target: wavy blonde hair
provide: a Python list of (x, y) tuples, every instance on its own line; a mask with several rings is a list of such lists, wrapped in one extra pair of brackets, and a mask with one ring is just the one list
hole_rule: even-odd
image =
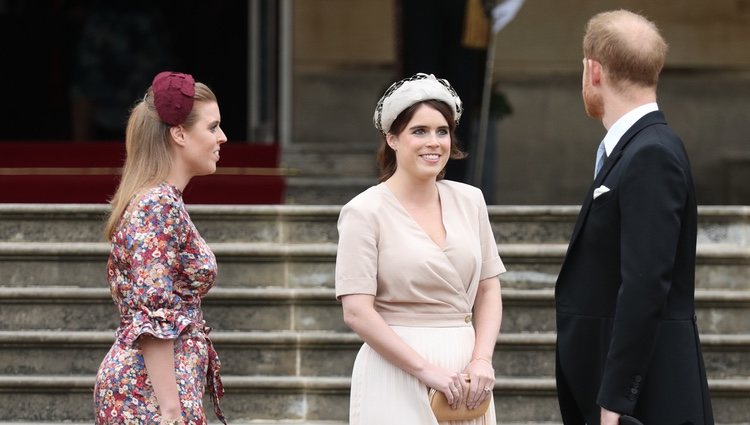
[[(127, 124), (125, 137), (126, 151), (126, 157), (120, 181), (116, 192), (110, 201), (111, 211), (105, 226), (105, 237), (110, 241), (129, 203), (134, 196), (145, 189), (160, 183), (168, 176), (172, 165), (172, 158), (170, 152), (170, 126), (162, 121), (159, 117), (154, 104), (153, 89), (149, 87), (146, 96), (133, 107)], [(195, 85), (194, 106), (182, 126), (187, 129), (191, 128), (196, 122), (198, 118), (195, 106), (196, 102), (216, 102), (216, 95), (205, 85), (197, 81)]]

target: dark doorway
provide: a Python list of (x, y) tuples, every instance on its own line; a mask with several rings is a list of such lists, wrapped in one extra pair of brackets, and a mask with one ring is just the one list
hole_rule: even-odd
[[(95, 0), (53, 0), (39, 1), (8, 0), (0, 2), (0, 50), (3, 54), (0, 76), (4, 82), (4, 101), (0, 107), (0, 141), (25, 141), (122, 140), (130, 106), (143, 94), (155, 72), (166, 69), (190, 73), (213, 89), (219, 98), (225, 131), (232, 140), (246, 140), (248, 21), (247, 2), (226, 0), (205, 1), (191, 0), (129, 0), (125, 1)], [(81, 117), (78, 108), (82, 99), (88, 103), (88, 116)], [(88, 134), (75, 127), (87, 125)]]

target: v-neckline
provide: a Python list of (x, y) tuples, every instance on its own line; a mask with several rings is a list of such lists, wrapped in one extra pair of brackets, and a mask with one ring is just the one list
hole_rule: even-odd
[(449, 231), (446, 225), (444, 202), (445, 198), (441, 191), (439, 182), (436, 182), (435, 186), (438, 192), (438, 197), (440, 208), (440, 220), (445, 234), (442, 246), (435, 241), (429, 234), (417, 221), (409, 212), (408, 210), (401, 202), (392, 190), (384, 182), (379, 184), (381, 184), (386, 192), (392, 197), (398, 207), (409, 219), (425, 238), (431, 242), (435, 247), (444, 252), (447, 250), (448, 246)]

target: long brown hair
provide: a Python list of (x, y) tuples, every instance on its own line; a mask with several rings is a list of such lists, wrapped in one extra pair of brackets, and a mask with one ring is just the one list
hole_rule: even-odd
[[(153, 89), (149, 87), (146, 96), (133, 107), (127, 124), (125, 137), (126, 151), (126, 159), (122, 171), (122, 175), (116, 192), (110, 201), (111, 209), (105, 228), (105, 235), (107, 239), (111, 239), (124, 212), (132, 198), (139, 192), (164, 180), (171, 170), (172, 160), (170, 153), (170, 126), (162, 121), (159, 117), (154, 104)], [(195, 88), (194, 102), (216, 102), (216, 95), (205, 85), (196, 81)], [(186, 129), (191, 128), (199, 118), (194, 104), (193, 108), (182, 125)]]
[[(446, 120), (448, 124), (451, 143), (450, 154), (449, 159), (461, 159), (467, 156), (458, 146), (458, 142), (455, 131), (457, 125), (453, 117), (453, 112), (450, 106), (441, 101), (435, 100), (426, 100), (414, 104), (402, 111), (393, 122), (388, 134), (399, 135), (404, 130), (413, 117), (419, 107), (424, 104), (440, 112)], [(387, 144), (387, 136), (383, 135), (382, 143), (379, 148), (377, 158), (378, 166), (380, 171), (379, 182), (383, 182), (389, 178), (395, 173), (397, 166), (395, 151)], [(445, 171), (445, 167), (437, 176), (438, 180), (444, 179)]]

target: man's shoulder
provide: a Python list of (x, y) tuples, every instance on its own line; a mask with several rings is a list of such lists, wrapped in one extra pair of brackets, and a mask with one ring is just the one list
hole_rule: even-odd
[(653, 122), (634, 135), (630, 144), (632, 154), (641, 149), (654, 149), (658, 150), (659, 146), (667, 150), (673, 151), (677, 149), (684, 151), (682, 140), (672, 127), (665, 122)]

